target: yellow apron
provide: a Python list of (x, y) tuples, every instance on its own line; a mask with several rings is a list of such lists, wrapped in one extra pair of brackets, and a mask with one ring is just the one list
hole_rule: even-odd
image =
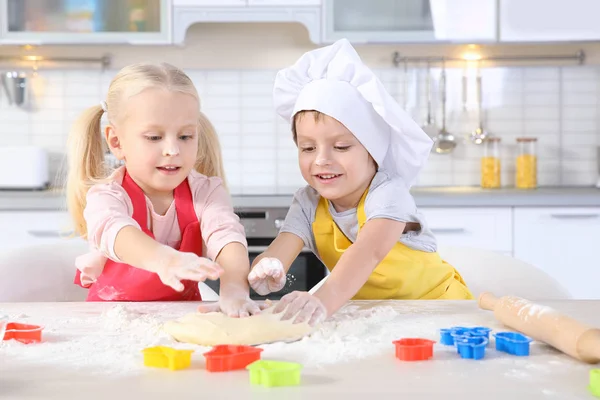
[[(437, 252), (431, 253), (412, 249), (398, 241), (388, 254), (374, 270), (364, 285), (352, 299), (357, 300), (398, 299), (444, 299), (448, 300), (473, 299), (472, 295), (459, 273), (449, 264), (442, 260)], [(312, 228), (319, 256), (329, 270), (333, 270), (342, 254), (352, 243), (343, 233), (333, 220), (328, 208), (328, 201), (321, 196), (316, 212)], [(357, 207), (357, 217), (360, 230), (366, 221), (364, 206), (367, 191), (363, 195)]]

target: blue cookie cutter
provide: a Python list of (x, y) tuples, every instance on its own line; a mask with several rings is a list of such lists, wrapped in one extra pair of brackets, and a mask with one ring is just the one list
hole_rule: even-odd
[(440, 343), (447, 345), (454, 345), (456, 338), (461, 337), (484, 337), (489, 340), (489, 334), (492, 329), (485, 327), (463, 327), (457, 326), (452, 328), (444, 329), (440, 329)]
[(485, 354), (485, 350), (488, 343), (489, 339), (484, 336), (456, 336), (455, 339), (455, 343), (458, 352), (461, 358), (478, 360), (484, 358)]
[(499, 332), (494, 334), (496, 341), (496, 350), (508, 353), (512, 355), (521, 356), (528, 356), (529, 354), (530, 342), (532, 342), (532, 339), (520, 333), (512, 332)]

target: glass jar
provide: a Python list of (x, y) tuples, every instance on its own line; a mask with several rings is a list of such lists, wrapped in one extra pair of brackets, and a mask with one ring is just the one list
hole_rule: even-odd
[(537, 138), (517, 138), (517, 143), (518, 147), (517, 151), (516, 168), (516, 187), (522, 189), (532, 189), (537, 187)]
[(481, 188), (499, 188), (501, 185), (501, 172), (500, 149), (501, 139), (497, 137), (488, 137), (483, 143), (483, 156), (481, 159)]

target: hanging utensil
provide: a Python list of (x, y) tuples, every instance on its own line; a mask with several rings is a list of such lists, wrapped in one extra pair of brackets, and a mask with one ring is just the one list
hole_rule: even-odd
[(11, 71), (3, 74), (1, 77), (2, 84), (9, 103), (10, 105), (14, 104), (18, 106), (22, 106), (26, 102), (27, 88), (27, 77), (25, 73), (15, 71)]
[(408, 103), (408, 62), (406, 57), (405, 56), (403, 63), (403, 107), (405, 111), (407, 111)]
[(489, 132), (485, 130), (483, 125), (482, 88), (482, 78), (480, 72), (476, 79), (476, 83), (478, 110), (478, 128), (471, 132), (470, 137), (471, 142), (478, 145), (483, 143), (486, 138), (490, 136)]
[(437, 136), (435, 143), (435, 149), (436, 153), (441, 154), (445, 154), (449, 153), (455, 149), (456, 145), (456, 139), (453, 134), (452, 134), (446, 130), (446, 78), (445, 61), (442, 67), (440, 78), (440, 88), (442, 108), (442, 127)]
[(468, 63), (466, 60), (465, 63), (463, 70), (462, 79), (462, 99), (463, 111), (467, 112), (468, 106), (467, 108), (468, 98)]
[(426, 70), (427, 76), (426, 82), (427, 100), (427, 116), (426, 121), (422, 128), (425, 133), (431, 137), (433, 137), (438, 133), (438, 129), (434, 121), (432, 116), (431, 81), (431, 70), (430, 63), (428, 60), (427, 65), (427, 72)]

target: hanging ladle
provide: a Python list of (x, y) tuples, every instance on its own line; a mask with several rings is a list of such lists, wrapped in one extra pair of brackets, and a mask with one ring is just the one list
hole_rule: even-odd
[(435, 149), (436, 153), (441, 154), (446, 154), (452, 152), (456, 146), (456, 139), (454, 135), (446, 130), (446, 78), (445, 61), (442, 67), (440, 78), (440, 86), (442, 109), (442, 127), (437, 136), (435, 142)]
[(430, 63), (428, 60), (427, 65), (426, 89), (427, 95), (427, 114), (426, 121), (422, 128), (425, 133), (431, 137), (434, 137), (438, 133), (438, 129), (436, 125), (432, 116), (432, 110), (431, 87), (431, 72)]
[(479, 126), (475, 130), (471, 132), (470, 137), (471, 142), (478, 145), (483, 143), (486, 138), (490, 136), (489, 132), (486, 131), (483, 126), (482, 89), (482, 79), (479, 73), (476, 80), (477, 91), (478, 111), (478, 118)]

